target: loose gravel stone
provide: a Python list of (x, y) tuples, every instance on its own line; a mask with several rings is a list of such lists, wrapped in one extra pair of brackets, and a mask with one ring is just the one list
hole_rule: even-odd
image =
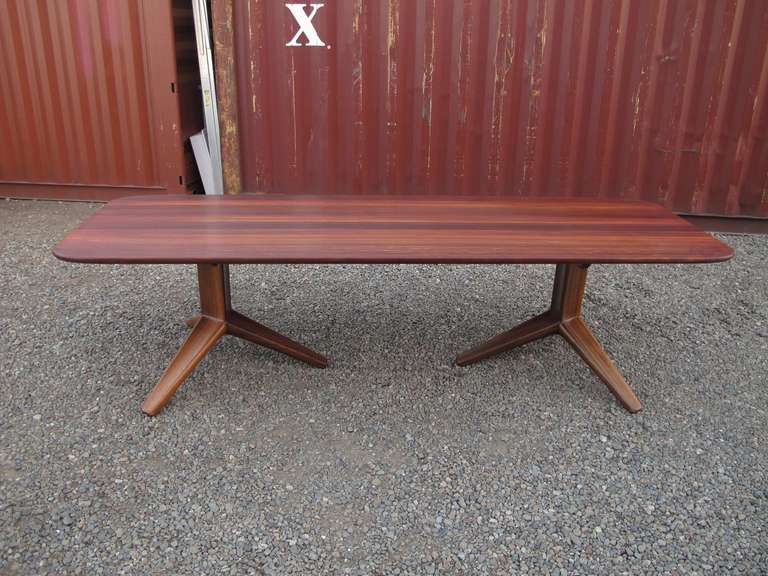
[(162, 414), (150, 420), (138, 408), (187, 333), (186, 321), (198, 306), (193, 266), (107, 266), (67, 264), (56, 260), (49, 250), (96, 205), (0, 200), (0, 574), (230, 574), (275, 575), (568, 574), (768, 574), (768, 385), (768, 237), (722, 236), (737, 252), (726, 264), (685, 266), (592, 266), (584, 315), (644, 402), (642, 413), (627, 414), (564, 341), (553, 336), (465, 369), (451, 365), (456, 353), (541, 311), (549, 301), (552, 266), (233, 266), (233, 302), (240, 311), (329, 355), (329, 369), (317, 370), (252, 344), (227, 337), (198, 367)]

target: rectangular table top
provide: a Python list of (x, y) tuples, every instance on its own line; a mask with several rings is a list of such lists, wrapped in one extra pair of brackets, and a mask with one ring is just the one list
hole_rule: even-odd
[(190, 196), (139, 196), (114, 200), (88, 218), (53, 250), (58, 258), (70, 261), (100, 263), (687, 263), (724, 261), (733, 255), (731, 248), (658, 205), (644, 202), (569, 198), (497, 198), (402, 196), (300, 196), (248, 195), (214, 197)]

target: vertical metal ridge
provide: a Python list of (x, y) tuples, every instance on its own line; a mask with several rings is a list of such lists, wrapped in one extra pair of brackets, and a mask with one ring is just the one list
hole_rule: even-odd
[(80, 12), (86, 21), (89, 31), (89, 56), (92, 67), (90, 71), (94, 80), (94, 98), (98, 115), (97, 122), (94, 127), (99, 134), (105, 150), (110, 152), (101, 159), (108, 168), (108, 183), (112, 184), (125, 178), (125, 168), (122, 156), (122, 144), (119, 133), (120, 129), (115, 108), (115, 92), (111, 89), (106, 68), (105, 39), (103, 33), (98, 0), (91, 0), (87, 11)]
[(389, 49), (389, 36), (391, 32), (390, 9), (392, 5), (392, 0), (381, 0), (376, 4), (377, 10), (373, 12), (377, 35), (376, 53), (377, 59), (376, 70), (378, 90), (375, 95), (376, 103), (375, 123), (376, 127), (377, 154), (374, 163), (377, 168), (376, 189), (378, 193), (386, 193), (389, 188), (390, 174), (392, 169), (390, 144), (392, 135), (391, 96), (397, 89), (396, 81), (390, 81), (391, 66), (398, 64), (392, 62)]
[(460, 194), (484, 194), (487, 187), (487, 171), (486, 166), (488, 151), (484, 143), (489, 140), (484, 134), (490, 129), (489, 118), (489, 86), (493, 62), (492, 41), (492, 17), (490, 12), (491, 0), (479, 0), (474, 3), (470, 15), (472, 26), (472, 35), (468, 58), (470, 66), (470, 91), (465, 103), (466, 107), (464, 133), (462, 145), (464, 149), (463, 159), (464, 165), (457, 187)]
[(18, 69), (13, 64), (15, 54), (11, 44), (10, 22), (7, 12), (7, 4), (0, 2), (0, 65), (7, 73), (0, 77), (0, 106), (3, 112), (2, 123), (6, 137), (11, 145), (6, 146), (7, 154), (3, 154), (0, 166), (0, 176), (8, 179), (18, 178), (27, 172), (29, 160), (29, 151), (27, 146), (23, 145), (20, 119), (17, 113), (18, 107), (16, 93), (18, 86)]
[(411, 2), (401, 4), (400, 0), (391, 0), (388, 14), (388, 83), (391, 87), (389, 96), (388, 125), (390, 130), (388, 144), (388, 190), (396, 194), (402, 194), (406, 189), (411, 178), (410, 165), (412, 140), (409, 136), (409, 125), (406, 120), (408, 112), (413, 110), (415, 97), (413, 71), (416, 67), (414, 49), (415, 44), (416, 4)]
[(31, 103), (35, 125), (35, 133), (39, 158), (46, 158), (43, 170), (44, 177), (51, 178), (58, 167), (57, 154), (53, 154), (49, 146), (52, 134), (50, 110), (45, 109), (44, 96), (38, 85), (39, 67), (37, 60), (37, 46), (34, 42), (35, 34), (30, 28), (35, 25), (27, 16), (27, 10), (31, 5), (24, 3), (16, 7), (16, 20), (18, 28), (20, 52), (24, 55), (24, 66), (23, 81), (24, 99)]
[(144, 3), (130, 2), (128, 8), (131, 27), (130, 57), (131, 69), (135, 77), (135, 90), (127, 94), (127, 98), (134, 100), (137, 104), (139, 121), (138, 126), (141, 141), (139, 145), (142, 151), (142, 162), (140, 174), (144, 176), (143, 180), (145, 185), (151, 185), (164, 180), (160, 166), (156, 159), (160, 154), (160, 141), (156, 134), (157, 126), (162, 116), (156, 108), (157, 92), (166, 92), (170, 88), (166, 85), (153, 86), (147, 56), (149, 49), (149, 44), (145, 35), (146, 17), (153, 17), (144, 13), (146, 8)]
[(288, 147), (289, 161), (286, 186), (291, 192), (295, 192), (300, 188), (302, 163), (301, 134), (300, 129), (303, 125), (297, 86), (299, 82), (296, 66), (297, 55), (295, 50), (291, 50), (288, 54), (288, 98), (287, 102), (290, 110), (290, 117), (292, 125), (288, 133)]
[[(501, 0), (488, 0), (485, 8), (488, 14), (487, 21), (484, 25), (485, 38), (481, 33), (478, 39), (478, 44), (484, 52), (483, 76), (484, 94), (482, 101), (476, 104), (479, 121), (473, 122), (472, 145), (475, 151), (477, 164), (470, 164), (470, 173), (465, 182), (465, 191), (480, 195), (486, 195), (490, 194), (491, 180), (496, 175), (492, 173), (491, 161), (492, 153), (491, 142), (493, 138), (492, 133), (496, 129), (494, 124), (497, 118), (495, 112), (497, 96), (495, 91), (498, 85), (496, 76), (497, 66), (497, 44), (500, 27), (500, 6)], [(482, 21), (484, 17), (482, 10), (478, 17)]]
[(667, 204), (673, 208), (680, 209), (690, 204), (696, 179), (691, 177), (698, 164), (698, 156), (698, 145), (695, 113), (697, 108), (703, 104), (696, 96), (700, 90), (707, 54), (702, 45), (709, 35), (713, 11), (713, 6), (708, 2), (699, 2), (696, 6), (695, 23), (689, 53), (680, 118), (675, 144), (673, 164), (668, 186)]
[(121, 106), (118, 100), (119, 89), (118, 84), (119, 79), (113, 45), (113, 38), (120, 37), (120, 31), (112, 28), (111, 13), (106, 3), (100, 2), (93, 14), (94, 36), (94, 53), (99, 55), (101, 59), (99, 63), (102, 103), (111, 131), (109, 135), (114, 153), (115, 175), (120, 182), (125, 179), (128, 169), (128, 157), (126, 145), (130, 143), (125, 112), (128, 106)]
[(355, 87), (359, 79), (360, 70), (355, 67), (354, 51), (355, 35), (353, 14), (354, 10), (354, 0), (340, 0), (338, 10), (336, 14), (338, 39), (336, 45), (336, 81), (339, 93), (336, 106), (337, 112), (339, 140), (328, 144), (335, 147), (337, 179), (338, 184), (329, 182), (329, 188), (335, 192), (352, 193), (355, 187), (355, 168), (354, 164), (355, 156), (354, 150), (356, 129), (354, 119)]
[[(328, 103), (327, 74), (330, 67), (329, 58), (329, 50), (320, 48), (316, 50), (301, 50), (303, 58), (297, 60), (298, 69), (306, 71), (297, 73), (300, 79), (297, 95), (301, 98), (306, 98), (307, 93), (317, 92), (317, 87), (325, 87), (317, 96), (310, 99), (309, 105), (303, 104), (303, 124), (305, 143), (302, 147), (302, 157), (303, 172), (300, 188), (311, 194), (323, 193), (324, 189), (323, 182), (327, 168), (323, 159), (330, 155), (327, 149), (329, 108)], [(328, 10), (319, 10), (315, 20), (317, 27), (324, 30), (328, 30)], [(326, 33), (324, 40), (330, 46), (331, 40)]]
[(473, 101), (477, 91), (482, 89), (474, 81), (473, 57), (475, 34), (474, 28), (476, 24), (472, 8), (478, 6), (479, 2), (474, 3), (470, 0), (465, 0), (461, 5), (462, 14), (455, 13), (453, 37), (457, 51), (455, 58), (452, 57), (452, 70), (457, 69), (457, 79), (451, 83), (457, 87), (451, 95), (449, 132), (453, 141), (449, 141), (449, 150), (454, 151), (449, 157), (448, 176), (446, 194), (462, 194), (466, 170), (468, 149), (467, 142), (469, 131), (468, 125)]
[(89, 154), (89, 148), (84, 124), (80, 113), (81, 87), (77, 78), (75, 59), (72, 39), (69, 33), (69, 12), (65, 6), (55, 0), (50, 0), (49, 5), (50, 26), (54, 52), (59, 60), (55, 63), (59, 69), (63, 99), (62, 113), (68, 117), (71, 134), (72, 147), (71, 151), (75, 164), (71, 180), (76, 181), (75, 174), (85, 181), (89, 182), (93, 181), (94, 169), (91, 164), (93, 156)]
[[(244, 148), (243, 167), (251, 172), (258, 183), (258, 193), (271, 188), (277, 184), (277, 168), (273, 159), (281, 153), (275, 149), (276, 139), (275, 94), (269, 85), (279, 81), (273, 74), (270, 59), (270, 40), (278, 37), (269, 35), (269, 21), (267, 13), (267, 2), (246, 3), (248, 11), (247, 20), (248, 24), (247, 37), (255, 40), (248, 44), (248, 57), (241, 56), (235, 59), (242, 73), (237, 82), (248, 82), (254, 92), (250, 101), (241, 101), (239, 118), (257, 131), (257, 139), (253, 148)], [(235, 3), (235, 9), (240, 8), (244, 3)], [(237, 21), (243, 22), (243, 17), (238, 17)]]
[(498, 186), (500, 175), (501, 158), (500, 149), (504, 88), (507, 66), (507, 53), (512, 37), (510, 30), (510, 5), (509, 0), (496, 0), (497, 6), (490, 8), (496, 12), (494, 25), (490, 25), (489, 40), (489, 62), (492, 67), (492, 74), (489, 88), (492, 96), (486, 97), (487, 109), (485, 114), (489, 120), (488, 137), (483, 139), (483, 150), (481, 161), (487, 171), (485, 180), (486, 186), (485, 192), (489, 194), (498, 194), (499, 190)]
[(85, 80), (78, 64), (77, 55), (77, 44), (78, 32), (73, 28), (75, 24), (71, 19), (71, 6), (60, 2), (53, 2), (56, 8), (57, 34), (59, 41), (59, 48), (62, 54), (64, 73), (67, 83), (67, 92), (70, 96), (68, 111), (75, 120), (75, 135), (77, 143), (78, 173), (81, 180), (87, 182), (99, 181), (99, 168), (96, 156), (97, 145), (92, 135), (90, 109), (87, 100), (84, 84)]
[(464, 98), (466, 94), (468, 69), (461, 61), (467, 52), (467, 44), (465, 36), (465, 16), (464, 11), (470, 0), (457, 0), (452, 3), (443, 3), (451, 7), (449, 24), (445, 27), (447, 46), (446, 52), (449, 72), (443, 79), (446, 83), (440, 86), (441, 93), (445, 93), (447, 130), (444, 154), (442, 154), (442, 168), (435, 165), (435, 174), (440, 174), (441, 184), (437, 190), (438, 194), (449, 195), (456, 195), (457, 174), (462, 167), (457, 160), (458, 144), (461, 140), (460, 130), (464, 128)]
[(523, 152), (521, 179), (521, 191), (524, 196), (537, 196), (541, 194), (541, 190), (538, 186), (541, 180), (541, 172), (536, 163), (537, 157), (544, 158), (543, 154), (538, 151), (545, 150), (547, 143), (538, 141), (545, 138), (545, 131), (541, 130), (542, 116), (541, 112), (543, 84), (549, 74), (544, 72), (544, 65), (547, 58), (551, 53), (551, 45), (547, 45), (547, 33), (551, 28), (547, 21), (551, 18), (553, 3), (549, 0), (543, 0), (535, 5), (534, 16), (535, 36), (531, 41), (531, 54), (528, 61), (527, 89), (521, 88), (528, 97), (525, 118), (520, 122), (525, 125), (524, 141), (521, 148)]
[(380, 193), (379, 167), (379, 119), (377, 111), (379, 94), (378, 52), (381, 35), (377, 23), (377, 8), (380, 6), (379, 2), (362, 2), (360, 19), (361, 25), (361, 65), (362, 143), (361, 154), (359, 158), (361, 167), (362, 185), (359, 192), (374, 193)]
[(61, 141), (60, 122), (56, 122), (60, 115), (54, 106), (51, 90), (41, 82), (45, 71), (51, 68), (42, 45), (44, 38), (41, 28), (40, 16), (38, 12), (38, 4), (34, 2), (26, 2), (20, 8), (21, 24), (25, 50), (29, 55), (28, 63), (31, 64), (31, 79), (32, 93), (31, 97), (35, 99), (41, 112), (40, 117), (43, 122), (41, 149), (45, 155), (50, 175), (61, 173), (66, 174), (66, 164), (62, 157), (65, 152)]
[(40, 9), (38, 14), (43, 52), (46, 68), (52, 71), (49, 75), (49, 105), (55, 108), (55, 129), (57, 133), (57, 145), (60, 149), (63, 157), (62, 177), (68, 181), (74, 179), (81, 167), (77, 160), (77, 144), (75, 140), (75, 129), (71, 108), (71, 96), (66, 87), (66, 71), (62, 59), (62, 54), (54, 44), (58, 39), (57, 27), (53, 25), (55, 13), (50, 2), (46, 1), (39, 4)]
[(534, 43), (530, 38), (528, 31), (535, 17), (535, 10), (529, 10), (529, 2), (511, 0), (507, 11), (511, 18), (510, 27), (511, 36), (508, 51), (509, 67), (505, 75), (507, 79), (504, 89), (506, 93), (501, 120), (502, 124), (501, 150), (500, 155), (503, 165), (501, 171), (500, 193), (519, 195), (523, 193), (522, 184), (525, 177), (525, 161), (527, 129), (527, 110), (531, 92), (524, 87), (527, 63), (531, 62)]
[(366, 130), (363, 122), (364, 112), (363, 85), (367, 80), (367, 71), (364, 70), (363, 49), (365, 26), (363, 11), (363, 0), (352, 0), (351, 12), (352, 32), (351, 39), (352, 51), (351, 58), (352, 66), (351, 70), (352, 76), (352, 95), (350, 113), (353, 118), (350, 143), (352, 168), (350, 172), (351, 182), (350, 193), (360, 193), (364, 191), (365, 184), (364, 179), (365, 137)]
[(70, 12), (70, 21), (74, 28), (72, 32), (75, 38), (75, 44), (74, 51), (77, 62), (78, 83), (85, 87), (86, 98), (81, 100), (81, 114), (88, 119), (86, 126), (86, 138), (90, 142), (91, 162), (94, 167), (94, 176), (97, 180), (111, 184), (115, 180), (109, 176), (115, 171), (112, 153), (101, 157), (100, 152), (110, 150), (110, 139), (107, 133), (109, 127), (105, 125), (108, 121), (102, 109), (104, 102), (99, 96), (102, 88), (96, 70), (98, 65), (94, 51), (92, 36), (94, 35), (92, 20), (89, 16), (95, 5), (92, 1), (88, 4), (69, 4)]
[(137, 123), (137, 117), (133, 114), (136, 103), (136, 98), (125, 98), (124, 95), (129, 94), (132, 84), (129, 80), (130, 71), (126, 65), (124, 58), (124, 43), (115, 40), (130, 37), (130, 20), (124, 3), (116, 3), (112, 5), (102, 3), (100, 7), (102, 14), (101, 18), (102, 34), (105, 38), (105, 68), (108, 74), (109, 90), (115, 97), (114, 108), (119, 124), (119, 132), (117, 136), (121, 143), (120, 150), (124, 174), (123, 178), (135, 171), (138, 163), (138, 150), (140, 143), (135, 130)]
[(558, 92), (561, 87), (561, 79), (559, 75), (559, 69), (563, 43), (562, 24), (566, 3), (546, 1), (544, 5), (544, 13), (539, 35), (542, 46), (541, 51), (540, 70), (537, 70), (537, 77), (535, 119), (528, 120), (534, 131), (533, 160), (531, 186), (528, 192), (532, 195), (550, 195), (552, 190), (551, 181), (556, 168), (553, 164), (553, 157), (555, 153), (555, 121)]
[(422, 75), (420, 79), (421, 109), (418, 113), (418, 136), (419, 148), (416, 153), (414, 160), (416, 164), (416, 185), (420, 191), (430, 192), (431, 188), (429, 184), (430, 174), (431, 148), (431, 132), (434, 107), (433, 78), (435, 72), (434, 68), (436, 35), (435, 30), (435, 18), (436, 0), (426, 0), (424, 8), (422, 53), (423, 57)]
[[(270, 59), (270, 68), (269, 72), (275, 92), (274, 108), (269, 111), (276, 119), (282, 119), (280, 127), (273, 132), (274, 153), (280, 157), (281, 161), (276, 163), (274, 175), (276, 187), (292, 192), (291, 174), (295, 163), (295, 149), (293, 145), (296, 126), (292, 107), (293, 101), (291, 97), (293, 84), (291, 76), (290, 57), (290, 50), (282, 48), (287, 41), (282, 38), (290, 38), (295, 31), (281, 10), (276, 9), (276, 5), (268, 1), (265, 5), (267, 20), (266, 26), (268, 43), (267, 55)], [(248, 157), (244, 155), (243, 162), (248, 163)], [(235, 33), (239, 32), (236, 27)]]
[(552, 174), (549, 179), (549, 185), (546, 191), (548, 195), (566, 195), (567, 185), (569, 176), (570, 140), (571, 125), (573, 120), (573, 106), (576, 81), (577, 59), (578, 51), (573, 47), (578, 43), (579, 37), (578, 33), (579, 27), (575, 24), (578, 20), (583, 6), (576, 3), (565, 3), (559, 26), (561, 36), (557, 67), (557, 88), (554, 98), (554, 113), (551, 130), (552, 138), (550, 161)]
[(724, 211), (728, 193), (729, 174), (723, 168), (724, 162), (729, 152), (728, 148), (727, 125), (733, 122), (735, 92), (740, 88), (737, 77), (741, 73), (737, 64), (744, 56), (744, 48), (745, 40), (743, 30), (746, 14), (747, 0), (737, 0), (735, 13), (727, 46), (723, 73), (719, 82), (720, 87), (712, 121), (712, 128), (707, 145), (708, 151), (702, 155), (704, 166), (704, 181), (701, 190), (695, 191), (692, 200), (693, 211), (702, 211), (709, 205), (713, 192), (718, 193), (717, 198), (719, 205), (715, 209), (720, 212)]
[(454, 2), (445, 2), (438, 0), (433, 0), (432, 8), (433, 22), (432, 46), (430, 50), (431, 86), (431, 101), (429, 121), (427, 172), (428, 192), (432, 194), (445, 194), (448, 168), (447, 162), (449, 142), (448, 138), (450, 119), (450, 98), (452, 59), (451, 53), (453, 48), (452, 37)]
[(407, 41), (410, 54), (404, 53), (403, 58), (410, 58), (413, 64), (410, 70), (410, 93), (404, 98), (407, 103), (406, 108), (402, 110), (400, 139), (408, 142), (408, 152), (401, 155), (401, 161), (407, 165), (405, 187), (399, 191), (406, 194), (424, 190), (422, 152), (424, 132), (423, 127), (425, 111), (427, 103), (424, 91), (425, 65), (426, 55), (424, 49), (426, 30), (426, 16), (427, 2), (408, 2), (414, 8), (410, 14), (412, 26), (408, 32), (408, 26), (401, 25), (401, 36), (410, 35)]
[(310, 75), (314, 72), (310, 66), (311, 50), (301, 49), (294, 49), (290, 52), (292, 56), (291, 64), (293, 93), (291, 95), (293, 112), (295, 125), (293, 146), (295, 151), (295, 164), (294, 189), (298, 192), (303, 190), (316, 193), (315, 183), (310, 181), (310, 163), (309, 154), (311, 144), (316, 140), (317, 132), (316, 126), (321, 121), (313, 122), (313, 112), (316, 105), (320, 101), (319, 95), (312, 96), (313, 79)]
[[(764, 46), (762, 52), (762, 67), (752, 106), (748, 132), (745, 139), (744, 152), (735, 190), (735, 198), (731, 198), (727, 210), (729, 214), (739, 214), (743, 209), (760, 216), (768, 217), (768, 173), (765, 168), (768, 164), (768, 34), (763, 34)], [(768, 19), (764, 19), (762, 24), (764, 29)]]
[(17, 115), (21, 122), (22, 114), (26, 116), (27, 122), (31, 121), (32, 127), (19, 126), (19, 133), (21, 144), (27, 152), (25, 170), (21, 177), (25, 178), (36, 170), (40, 171), (42, 178), (51, 178), (47, 166), (38, 167), (39, 158), (45, 158), (45, 152), (42, 147), (41, 126), (42, 121), (40, 115), (38, 102), (32, 93), (30, 82), (31, 65), (28, 52), (24, 47), (22, 41), (22, 24), (19, 17), (19, 5), (15, 2), (6, 3), (7, 12), (2, 20), (7, 23), (8, 28), (2, 36), (6, 42), (5, 47), (8, 51), (10, 86), (13, 96), (14, 109), (12, 113)]
[(562, 192), (567, 196), (579, 195), (584, 189), (583, 177), (585, 152), (587, 145), (587, 127), (591, 113), (591, 100), (595, 71), (593, 62), (597, 44), (597, 34), (600, 18), (600, 12), (596, 4), (597, 0), (586, 0), (580, 32), (578, 36), (578, 63), (576, 73), (576, 84), (573, 105), (573, 119), (569, 136), (568, 177), (566, 183), (566, 189)]
[(627, 115), (622, 116), (622, 111), (626, 110), (627, 93), (628, 83), (627, 78), (631, 55), (631, 45), (635, 28), (637, 3), (629, 0), (623, 0), (620, 5), (620, 13), (613, 64), (613, 73), (610, 91), (608, 115), (601, 175), (600, 196), (621, 195), (621, 188), (617, 186), (616, 177), (619, 162), (617, 158), (620, 152), (622, 132), (620, 124)]
[(656, 19), (652, 22), (654, 36), (649, 60), (646, 64), (649, 70), (648, 75), (646, 100), (644, 109), (640, 110), (641, 120), (637, 165), (632, 197), (653, 200), (657, 194), (656, 186), (649, 185), (650, 174), (651, 155), (659, 155), (653, 142), (659, 130), (659, 117), (658, 110), (662, 97), (661, 93), (662, 87), (660, 79), (662, 75), (662, 68), (668, 68), (669, 64), (666, 54), (668, 49), (669, 36), (674, 8), (669, 4), (674, 4), (675, 0), (659, 0)]
[(320, 85), (327, 87), (324, 96), (326, 119), (323, 123), (323, 136), (316, 159), (317, 165), (317, 179), (320, 193), (337, 193), (341, 192), (337, 183), (339, 179), (338, 166), (339, 151), (335, 143), (339, 143), (341, 139), (340, 131), (339, 104), (339, 94), (340, 86), (337, 80), (339, 72), (339, 55), (341, 51), (341, 43), (338, 28), (340, 20), (338, 16), (339, 2), (328, 6), (328, 12), (323, 16), (327, 31), (327, 37), (326, 41), (332, 48), (324, 52), (325, 68), (318, 70)]

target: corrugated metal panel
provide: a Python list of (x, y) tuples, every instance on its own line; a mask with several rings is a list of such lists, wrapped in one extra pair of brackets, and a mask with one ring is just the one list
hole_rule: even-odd
[[(76, 185), (83, 187), (120, 187), (183, 190), (179, 115), (176, 90), (173, 28), (170, 3), (135, 0), (0, 0), (0, 124), (2, 128), (3, 152), (0, 156), (0, 193), (13, 186), (40, 191), (41, 184)], [(89, 195), (81, 189), (76, 195)]]
[(322, 193), (572, 195), (651, 199), (683, 212), (768, 216), (768, 56), (768, 1), (749, 0), (327, 0), (313, 22), (328, 48), (284, 46), (299, 28), (283, 2), (214, 0), (214, 17), (233, 11), (232, 22), (215, 22), (222, 62), (232, 53), (237, 84), (237, 109), (225, 107), (221, 125), (236, 121), (239, 134), (234, 153), (227, 154), (226, 169), (236, 169), (247, 192)]

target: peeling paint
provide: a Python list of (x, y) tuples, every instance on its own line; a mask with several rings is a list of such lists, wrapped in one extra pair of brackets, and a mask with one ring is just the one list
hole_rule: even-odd
[[(237, 9), (254, 19), (254, 25), (237, 28), (238, 58), (259, 58), (275, 70), (290, 69), (289, 87), (264, 79), (254, 61), (241, 65), (240, 110), (260, 118), (268, 114), (274, 122), (241, 121), (239, 157), (253, 162), (272, 153), (276, 169), (265, 191), (288, 193), (340, 192), (562, 195), (628, 197), (664, 202), (673, 209), (706, 213), (768, 215), (764, 200), (768, 170), (768, 2), (645, 0), (580, 0), (578, 8), (561, 0), (333, 0), (317, 25), (322, 36), (334, 26), (337, 44), (306, 77), (276, 41), (280, 34), (264, 26), (282, 3), (241, 0)], [(222, 127), (224, 134), (237, 133), (238, 124), (229, 121), (236, 108), (224, 106)], [(320, 175), (314, 180), (299, 158), (308, 150), (322, 156), (311, 161)], [(320, 99), (320, 110), (335, 110), (334, 131), (313, 103)], [(282, 175), (292, 171), (304, 172), (295, 180)], [(253, 190), (261, 183), (247, 180), (244, 189)]]

